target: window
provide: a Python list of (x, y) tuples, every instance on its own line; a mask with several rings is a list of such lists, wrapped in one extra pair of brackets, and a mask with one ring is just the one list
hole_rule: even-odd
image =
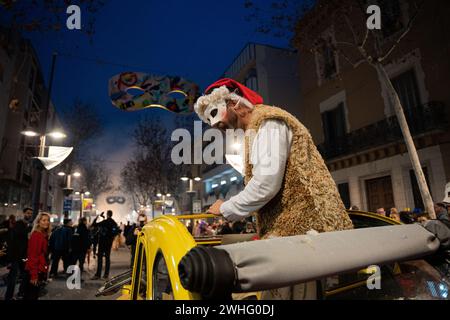
[(382, 33), (385, 38), (390, 36), (401, 30), (403, 28), (402, 17), (402, 12), (399, 0), (378, 0), (379, 5), (381, 9), (381, 24), (382, 22), (381, 29)]
[(165, 260), (162, 254), (163, 253), (159, 253), (155, 259), (153, 270), (153, 300), (173, 300), (173, 292), (171, 286), (170, 278)]
[(338, 184), (338, 190), (345, 207), (348, 208), (350, 207), (350, 201), (349, 188), (349, 184), (347, 183), (340, 183), (342, 184)]
[(414, 69), (411, 69), (391, 79), (393, 85), (399, 97), (403, 107), (406, 112), (410, 112), (412, 109), (417, 108), (420, 104), (420, 97), (417, 82), (417, 80)]
[(342, 139), (347, 133), (345, 114), (344, 105), (341, 101), (337, 107), (329, 111), (322, 112), (322, 121), (324, 133), (325, 141), (327, 143), (332, 143)]

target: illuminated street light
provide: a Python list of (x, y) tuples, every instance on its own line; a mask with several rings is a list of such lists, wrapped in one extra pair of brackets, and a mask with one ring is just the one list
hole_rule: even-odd
[(91, 192), (87, 191), (83, 193), (85, 194), (84, 195), (88, 196), (91, 194), (89, 193)]
[(75, 191), (75, 195), (80, 195), (80, 192), (78, 190), (76, 193)]
[(60, 172), (59, 171), (58, 176), (64, 176), (67, 175), (63, 172)]
[(199, 177), (195, 177), (194, 180), (197, 181), (201, 181), (201, 178)]
[(59, 131), (53, 131), (53, 132), (46, 134), (49, 136), (53, 138), (58, 139), (66, 138), (67, 136), (63, 132)]
[(163, 194), (159, 193), (158, 192), (157, 197), (161, 197), (162, 195)]
[(30, 130), (24, 130), (26, 131), (22, 131), (21, 133), (26, 136), (29, 137), (34, 137), (38, 136), (38, 133), (34, 131)]
[(75, 177), (80, 177), (81, 175), (82, 174), (78, 172), (74, 172), (73, 175)]
[(166, 194), (167, 197), (171, 197), (171, 194), (169, 193)]
[(188, 181), (190, 179), (188, 177), (184, 176), (180, 178), (182, 179), (180, 180), (184, 181)]

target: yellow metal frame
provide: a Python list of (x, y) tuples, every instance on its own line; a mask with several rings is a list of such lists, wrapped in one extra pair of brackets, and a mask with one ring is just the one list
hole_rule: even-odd
[[(155, 259), (160, 252), (162, 254), (166, 263), (173, 293), (174, 300), (193, 300), (200, 299), (199, 295), (188, 291), (181, 285), (178, 273), (178, 265), (183, 256), (191, 249), (197, 245), (194, 239), (187, 229), (179, 220), (180, 217), (172, 216), (160, 216), (144, 226), (143, 230), (139, 233), (137, 241), (135, 258), (133, 270), (136, 270), (138, 262), (142, 264), (142, 256), (138, 256), (140, 246), (142, 245), (146, 259), (147, 282), (146, 299), (153, 299), (153, 271)], [(133, 276), (131, 290), (132, 294), (140, 278), (140, 274), (135, 276), (133, 271)]]

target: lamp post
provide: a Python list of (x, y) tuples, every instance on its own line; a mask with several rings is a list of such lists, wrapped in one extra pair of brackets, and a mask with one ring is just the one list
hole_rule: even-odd
[[(42, 179), (42, 171), (44, 167), (40, 160), (36, 158), (33, 159), (35, 169), (37, 170), (35, 182), (33, 190), (32, 202), (33, 210), (33, 219), (39, 214), (40, 195)], [(60, 131), (55, 131), (45, 134), (40, 135), (36, 132), (31, 130), (25, 130), (20, 133), (28, 137), (35, 137), (39, 136), (40, 140), (38, 153), (38, 157), (44, 157), (46, 145), (46, 137), (49, 136), (55, 139), (61, 139), (66, 137), (66, 135)]]
[(196, 192), (194, 189), (194, 181), (201, 181), (201, 178), (197, 176), (194, 179), (190, 171), (187, 174), (182, 177), (181, 178), (182, 181), (189, 181), (189, 189), (186, 191), (189, 196), (190, 205), (189, 205), (191, 214), (193, 214), (193, 200), (196, 193)]
[[(45, 145), (45, 134), (47, 126), (47, 120), (48, 112), (50, 104), (52, 87), (53, 87), (53, 83), (55, 67), (57, 54), (55, 51), (52, 55), (52, 61), (50, 73), (49, 84), (45, 105), (42, 111), (42, 114), (40, 126), (41, 139), (40, 143), (39, 156), (43, 157)], [(36, 158), (34, 162), (36, 170), (36, 178), (34, 182), (35, 184), (33, 192), (33, 201), (32, 199), (33, 207), (33, 220), (38, 215), (39, 211), (40, 195), (42, 179), (42, 171), (44, 167), (41, 162)]]
[(83, 206), (84, 196), (89, 196), (90, 194), (90, 192), (83, 189), (80, 191), (75, 193), (75, 194), (80, 195), (80, 207), (79, 218), (81, 219), (83, 216)]
[(162, 202), (162, 215), (165, 215), (165, 205), (166, 197), (171, 197), (171, 194), (169, 193), (164, 194), (158, 193), (157, 196), (159, 198), (161, 198)]
[(66, 186), (63, 190), (64, 198), (63, 202), (64, 200), (63, 210), (64, 218), (68, 218), (70, 209), (66, 209), (66, 201), (70, 199), (68, 197), (72, 194), (73, 190), (73, 189), (71, 185), (72, 176), (76, 178), (80, 177), (82, 173), (76, 172), (70, 174), (66, 174), (66, 173), (62, 171), (58, 173), (58, 176), (66, 177)]

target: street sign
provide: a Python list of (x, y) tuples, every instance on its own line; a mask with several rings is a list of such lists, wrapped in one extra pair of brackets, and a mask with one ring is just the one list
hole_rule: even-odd
[(202, 201), (200, 200), (193, 200), (193, 214), (200, 214), (202, 210)]
[(68, 212), (69, 211), (73, 210), (72, 209), (72, 199), (65, 199), (64, 201), (63, 210)]

